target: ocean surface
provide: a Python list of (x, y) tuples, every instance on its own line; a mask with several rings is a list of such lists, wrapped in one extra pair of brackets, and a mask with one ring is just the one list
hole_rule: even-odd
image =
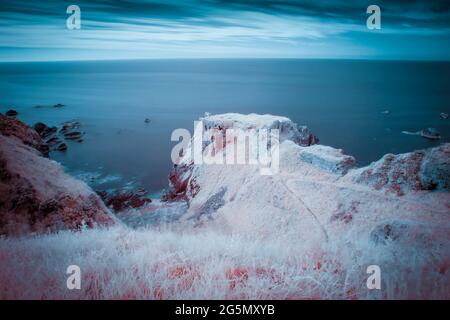
[[(142, 187), (155, 194), (168, 186), (167, 177), (171, 167), (170, 152), (176, 142), (171, 142), (170, 135), (175, 128), (185, 128), (193, 132), (193, 121), (206, 112), (215, 113), (235, 112), (244, 113), (266, 113), (285, 116), (302, 125), (307, 125), (323, 144), (344, 149), (346, 153), (355, 156), (359, 165), (365, 165), (388, 153), (398, 153), (435, 146), (450, 139), (450, 120), (440, 120), (440, 112), (450, 113), (450, 62), (355, 61), (333, 60), (138, 60), (134, 61), (6, 63), (0, 64), (0, 113), (12, 108), (20, 112), (18, 118), (32, 125), (38, 121), (59, 126), (65, 121), (76, 120), (82, 123), (81, 131), (85, 132), (84, 142), (69, 142), (67, 153), (52, 152), (51, 158), (62, 163), (67, 171), (86, 181), (99, 190)], [(435, 127), (443, 137), (438, 141), (427, 140), (419, 136), (405, 135), (402, 131), (414, 132), (429, 127)], [(64, 108), (52, 108), (57, 103), (65, 104)], [(151, 119), (150, 123), (144, 123), (145, 118)]]

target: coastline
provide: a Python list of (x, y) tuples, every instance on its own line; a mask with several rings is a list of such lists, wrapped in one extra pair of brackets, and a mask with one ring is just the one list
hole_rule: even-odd
[[(110, 215), (116, 223), (82, 223), (86, 218), (86, 209), (75, 209), (77, 223), (61, 225), (59, 220), (67, 221), (65, 212), (56, 207), (44, 215), (34, 215), (33, 233), (23, 232), (23, 237), (12, 236), (0, 239), (0, 255), (7, 257), (0, 271), (0, 286), (8, 287), (15, 282), (14, 290), (1, 290), (4, 299), (23, 298), (62, 298), (175, 299), (179, 298), (268, 299), (367, 298), (384, 299), (445, 297), (448, 284), (448, 250), (450, 221), (449, 164), (450, 144), (400, 155), (387, 155), (367, 167), (356, 168), (352, 159), (340, 150), (304, 141), (309, 133), (286, 118), (280, 122), (270, 117), (259, 123), (258, 117), (218, 115), (204, 118), (212, 126), (227, 130), (233, 127), (257, 126), (286, 128), (280, 144), (280, 176), (260, 176), (257, 167), (197, 166), (186, 160), (186, 169), (175, 168), (170, 175), (171, 189), (165, 203), (155, 199), (151, 202), (121, 195), (98, 213)], [(47, 175), (40, 168), (59, 166), (35, 148), (42, 142), (34, 130), (15, 120), (1, 116), (2, 141), (0, 154), (6, 158), (6, 173), (17, 172), (11, 164), (37, 163), (31, 170), (36, 175), (34, 187), (43, 186), (35, 183)], [(43, 285), (47, 278), (57, 282), (62, 275), (51, 275), (52, 270), (83, 252), (77, 261), (86, 271), (83, 280), (88, 284), (78, 293), (65, 291), (54, 285)], [(364, 290), (358, 284), (366, 274), (363, 267), (383, 260), (382, 267), (386, 272), (383, 293)], [(41, 273), (32, 283), (20, 282), (27, 265), (37, 265)], [(82, 189), (89, 199), (101, 200), (87, 185), (76, 182), (81, 188), (63, 188), (66, 194)], [(61, 173), (50, 176), (63, 186), (74, 179)], [(123, 282), (111, 284), (104, 277), (118, 277), (124, 273)], [(19, 252), (21, 257), (28, 257), (23, 269), (18, 267)], [(12, 122), (23, 129), (5, 132)], [(44, 183), (42, 193), (51, 194), (48, 183)], [(96, 276), (93, 268), (105, 270), (101, 276)], [(2, 174), (2, 185), (14, 185), (5, 180), (6, 174)], [(74, 200), (83, 205), (85, 201), (77, 195)], [(4, 216), (7, 201), (2, 200)], [(103, 254), (92, 250), (102, 247)], [(136, 269), (134, 275), (126, 270)], [(22, 174), (19, 179), (31, 178)], [(38, 208), (49, 207), (38, 203)], [(34, 259), (39, 250), (40, 259)], [(100, 257), (102, 264), (94, 263)], [(16, 158), (9, 156), (13, 150)], [(33, 153), (32, 161), (26, 160)], [(421, 286), (417, 291), (417, 280)]]

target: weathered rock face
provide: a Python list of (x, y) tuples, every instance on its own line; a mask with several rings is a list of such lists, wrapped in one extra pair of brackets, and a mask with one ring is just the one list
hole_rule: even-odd
[(425, 190), (432, 190), (436, 189), (450, 191), (450, 143), (446, 143), (436, 148), (430, 149), (425, 151), (425, 155), (422, 160), (419, 174), (421, 182), (422, 188)]
[(300, 154), (301, 160), (305, 162), (313, 165), (323, 169), (323, 170), (328, 171), (335, 173), (344, 174), (346, 173), (355, 166), (355, 161), (354, 157), (343, 154), (342, 150), (333, 148), (328, 146), (318, 145), (313, 145), (308, 148), (304, 148)]
[(84, 226), (89, 227), (96, 225), (107, 225), (115, 222), (101, 200), (86, 184), (67, 175), (59, 164), (43, 157), (39, 150), (43, 143), (37, 132), (17, 120), (0, 117), (0, 235), (17, 235), (31, 233), (43, 233), (66, 229), (78, 229)]
[(371, 186), (376, 190), (384, 190), (399, 195), (403, 195), (409, 191), (432, 190), (450, 190), (450, 144), (448, 143), (435, 148), (424, 150), (420, 150), (409, 153), (397, 155), (387, 154), (381, 159), (364, 168), (358, 169), (350, 175), (356, 183), (362, 183)]
[[(118, 217), (129, 226), (138, 228), (145, 227), (145, 232), (135, 232), (121, 225), (107, 230), (92, 230), (76, 234), (64, 232), (46, 237), (0, 241), (0, 257), (7, 257), (0, 270), (0, 291), (6, 298), (75, 298), (117, 298), (126, 297), (149, 299), (177, 298), (196, 299), (214, 298), (222, 299), (450, 299), (450, 250), (450, 194), (448, 190), (448, 145), (403, 155), (392, 155), (364, 168), (353, 168), (354, 159), (341, 150), (319, 145), (298, 144), (294, 133), (285, 132), (279, 151), (279, 173), (263, 176), (256, 165), (200, 165), (183, 158), (170, 178), (174, 193), (172, 197), (187, 200), (162, 204), (155, 201), (136, 210), (132, 209), (119, 213)], [(65, 286), (48, 287), (49, 279), (58, 283), (54, 269), (63, 270), (75, 255), (86, 268), (83, 290), (68, 291)], [(381, 290), (368, 290), (366, 285), (368, 278), (367, 267), (375, 264), (381, 268)], [(273, 123), (280, 117), (252, 116), (254, 128)], [(40, 271), (32, 282), (26, 281), (28, 269), (18, 265), (37, 266)], [(21, 192), (25, 198), (31, 193), (30, 200), (15, 203), (31, 203), (34, 198), (43, 196), (29, 191), (25, 184)], [(0, 170), (0, 179), (11, 179), (18, 171)], [(390, 184), (399, 182), (404, 195), (390, 191)], [(369, 179), (361, 173), (370, 170), (381, 173)], [(48, 183), (40, 178), (30, 180), (32, 185)], [(142, 279), (156, 286), (143, 288)], [(120, 196), (119, 207), (129, 198)], [(53, 207), (51, 203), (41, 208), (43, 212)], [(32, 187), (50, 192), (55, 188)], [(236, 116), (239, 125), (246, 116)], [(379, 189), (375, 188), (379, 177), (382, 182)], [(54, 250), (64, 253), (53, 258)], [(50, 177), (56, 174), (44, 167)], [(23, 163), (33, 163), (33, 159), (24, 159)], [(233, 145), (228, 142), (222, 152)], [(231, 118), (228, 114), (215, 119)], [(105, 278), (98, 270), (108, 272)], [(19, 174), (29, 178), (30, 172)], [(164, 228), (152, 227), (164, 223)], [(108, 281), (112, 276), (118, 281)], [(93, 246), (103, 250), (91, 250)], [(209, 151), (210, 143), (204, 151)]]
[[(300, 126), (285, 117), (269, 115), (261, 115), (253, 114), (245, 115), (233, 113), (227, 113), (229, 114), (209, 115), (199, 119), (202, 123), (204, 130), (208, 130), (215, 129), (217, 134), (221, 135), (225, 138), (227, 134), (227, 130), (255, 130), (255, 131), (276, 129), (279, 130), (279, 143), (289, 140), (300, 146), (310, 146), (318, 143), (319, 139), (309, 131), (306, 126)], [(188, 201), (198, 193), (200, 188), (193, 174), (195, 166), (190, 155), (192, 151), (192, 143), (178, 165), (175, 164), (169, 175), (169, 190), (162, 198), (163, 201), (171, 201), (184, 200)], [(233, 148), (233, 142), (224, 139), (223, 144), (223, 149)], [(208, 148), (210, 141), (204, 141), (203, 146), (205, 152)], [(349, 165), (355, 161), (348, 156)], [(208, 140), (209, 137), (203, 137)], [(345, 165), (346, 169), (349, 166)]]
[(188, 201), (190, 197), (195, 197), (196, 191), (199, 187), (195, 183), (195, 179), (191, 179), (192, 171), (194, 167), (193, 163), (186, 164), (174, 165), (169, 175), (169, 191), (162, 196), (162, 201), (173, 201), (184, 200)]
[(46, 156), (48, 155), (48, 146), (46, 146), (39, 134), (34, 130), (30, 128), (24, 123), (13, 118), (7, 117), (0, 114), (0, 133), (4, 136), (14, 136), (21, 140), (24, 144), (32, 147), (36, 149)]
[(200, 118), (203, 124), (205, 129), (219, 129), (225, 131), (229, 129), (241, 129), (246, 130), (253, 129), (257, 131), (262, 130), (279, 129), (280, 141), (290, 140), (301, 146), (308, 146), (319, 143), (319, 139), (315, 136), (311, 134), (306, 126), (300, 126), (293, 122), (288, 118), (280, 116), (251, 114), (246, 115), (234, 113), (226, 113), (228, 114), (211, 115)]
[[(435, 148), (398, 155), (387, 155), (378, 161), (364, 168), (354, 168), (355, 159), (332, 147), (297, 143), (309, 139), (297, 139), (297, 133), (285, 131), (280, 143), (279, 158), (279, 172), (272, 175), (261, 175), (256, 165), (193, 164), (187, 156), (172, 172), (170, 178), (174, 199), (185, 199), (188, 207), (178, 222), (184, 231), (191, 226), (200, 234), (203, 230), (227, 234), (242, 235), (251, 239), (264, 239), (268, 241), (279, 241), (296, 249), (299, 256), (315, 257), (320, 256), (317, 269), (324, 274), (342, 274), (354, 297), (375, 297), (375, 291), (368, 293), (365, 286), (367, 266), (375, 264), (390, 272), (384, 274), (383, 285), (390, 293), (385, 296), (381, 292), (379, 297), (448, 297), (448, 293), (435, 293), (436, 284), (441, 289), (448, 286), (448, 270), (450, 235), (450, 199), (449, 184), (450, 170), (449, 161), (450, 143)], [(232, 116), (213, 116), (218, 122), (210, 120), (206, 127), (230, 128)], [(254, 129), (271, 121), (267, 118), (254, 116)], [(210, 145), (205, 145), (203, 152), (204, 157), (209, 153)], [(218, 152), (226, 152), (231, 145), (228, 140), (226, 146)], [(415, 289), (416, 283), (421, 283), (419, 292)], [(240, 125), (242, 117), (238, 116), (235, 121)], [(324, 271), (324, 261), (328, 265)]]
[(97, 193), (108, 207), (109, 207), (117, 213), (132, 208), (134, 209), (139, 208), (153, 201), (147, 196), (147, 192), (145, 190), (141, 190), (142, 192), (137, 191), (135, 192), (129, 191), (117, 192), (110, 194), (105, 191), (101, 191), (97, 192)]

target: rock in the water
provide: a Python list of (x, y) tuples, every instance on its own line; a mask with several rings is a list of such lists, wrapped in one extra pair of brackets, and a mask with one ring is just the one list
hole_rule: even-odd
[(51, 127), (49, 128), (42, 133), (41, 136), (44, 138), (46, 138), (56, 133), (57, 132), (57, 128), (55, 127)]
[(437, 140), (441, 138), (439, 132), (434, 128), (428, 128), (420, 131), (420, 135), (425, 138), (433, 140)]
[(66, 121), (68, 122), (64, 122), (62, 127), (60, 131), (60, 133), (64, 134), (74, 129), (77, 129), (81, 127), (81, 123), (77, 121)]
[(74, 132), (69, 132), (64, 134), (65, 139), (72, 140), (77, 140), (81, 139), (82, 135), (82, 133), (78, 131), (72, 131)]
[(145, 118), (144, 122), (148, 124), (149, 123), (152, 121), (148, 118)]
[(18, 112), (15, 110), (12, 109), (8, 110), (5, 114), (7, 115), (5, 116), (14, 117), (18, 115)]
[(57, 108), (61, 108), (65, 106), (64, 104), (59, 103), (57, 104), (56, 104), (52, 107)]
[(81, 123), (77, 121), (68, 121), (66, 122), (65, 122), (60, 130), (60, 133), (63, 134), (65, 139), (69, 140), (73, 140), (78, 142), (82, 142), (83, 141), (82, 137), (83, 133), (79, 131), (72, 131), (81, 127)]
[(51, 146), (57, 144), (61, 142), (62, 141), (58, 138), (60, 137), (53, 137), (49, 139), (46, 142), (47, 144)]
[[(67, 150), (67, 145), (63, 143), (62, 145), (60, 137), (56, 136), (58, 133), (58, 127), (48, 127), (45, 123), (39, 122), (34, 125), (34, 129), (38, 132), (41, 137), (45, 139), (49, 138), (46, 143), (52, 146), (60, 144), (60, 148), (55, 149), (59, 151), (63, 151)], [(80, 127), (82, 125), (77, 121), (69, 121), (65, 122), (59, 132), (65, 139), (79, 142), (83, 142), (82, 136), (82, 132), (76, 131), (72, 131), (72, 130)]]
[(39, 123), (35, 124), (35, 129), (39, 134), (44, 139), (49, 137), (57, 132), (57, 128), (55, 127), (48, 127), (44, 124), (42, 123)]
[(67, 145), (64, 143), (62, 143), (58, 145), (56, 149), (58, 151), (64, 152), (65, 151), (68, 149)]
[(48, 129), (48, 126), (45, 124), (41, 122), (37, 122), (39, 123), (36, 123), (33, 127), (37, 133), (41, 135), (44, 131)]

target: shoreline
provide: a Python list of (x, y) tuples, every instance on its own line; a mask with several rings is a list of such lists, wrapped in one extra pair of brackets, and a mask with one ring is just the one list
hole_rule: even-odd
[[(388, 154), (368, 167), (354, 168), (350, 157), (331, 147), (306, 143), (309, 133), (287, 119), (281, 123), (267, 119), (258, 123), (263, 126), (290, 128), (281, 136), (280, 153), (280, 174), (272, 176), (259, 175), (257, 168), (189, 165), (186, 157), (170, 174), (171, 193), (166, 202), (156, 201), (146, 202), (136, 198), (120, 196), (109, 204), (118, 211), (108, 209), (90, 187), (62, 172), (60, 165), (44, 157), (36, 148), (42, 140), (36, 132), (20, 122), (0, 116), (0, 188), (13, 188), (6, 193), (0, 193), (0, 227), (14, 232), (9, 236), (0, 236), (0, 255), (6, 257), (0, 269), (0, 288), (4, 299), (24, 298), (33, 299), (204, 299), (355, 299), (445, 298), (448, 278), (450, 209), (450, 144), (398, 155)], [(74, 262), (83, 270), (83, 286), (81, 291), (68, 291), (58, 285), (65, 275), (54, 271)], [(366, 281), (366, 265), (379, 264), (383, 271), (383, 291), (370, 291), (360, 286)], [(227, 115), (219, 115), (208, 123), (226, 130), (250, 124), (246, 115), (225, 123), (221, 119)], [(23, 282), (28, 264), (39, 270), (32, 282)], [(32, 193), (21, 191), (28, 183), (31, 187)], [(28, 196), (22, 200), (9, 199), (7, 193), (14, 198)], [(28, 214), (30, 218), (28, 228), (24, 219)], [(204, 149), (206, 155), (211, 144)]]

